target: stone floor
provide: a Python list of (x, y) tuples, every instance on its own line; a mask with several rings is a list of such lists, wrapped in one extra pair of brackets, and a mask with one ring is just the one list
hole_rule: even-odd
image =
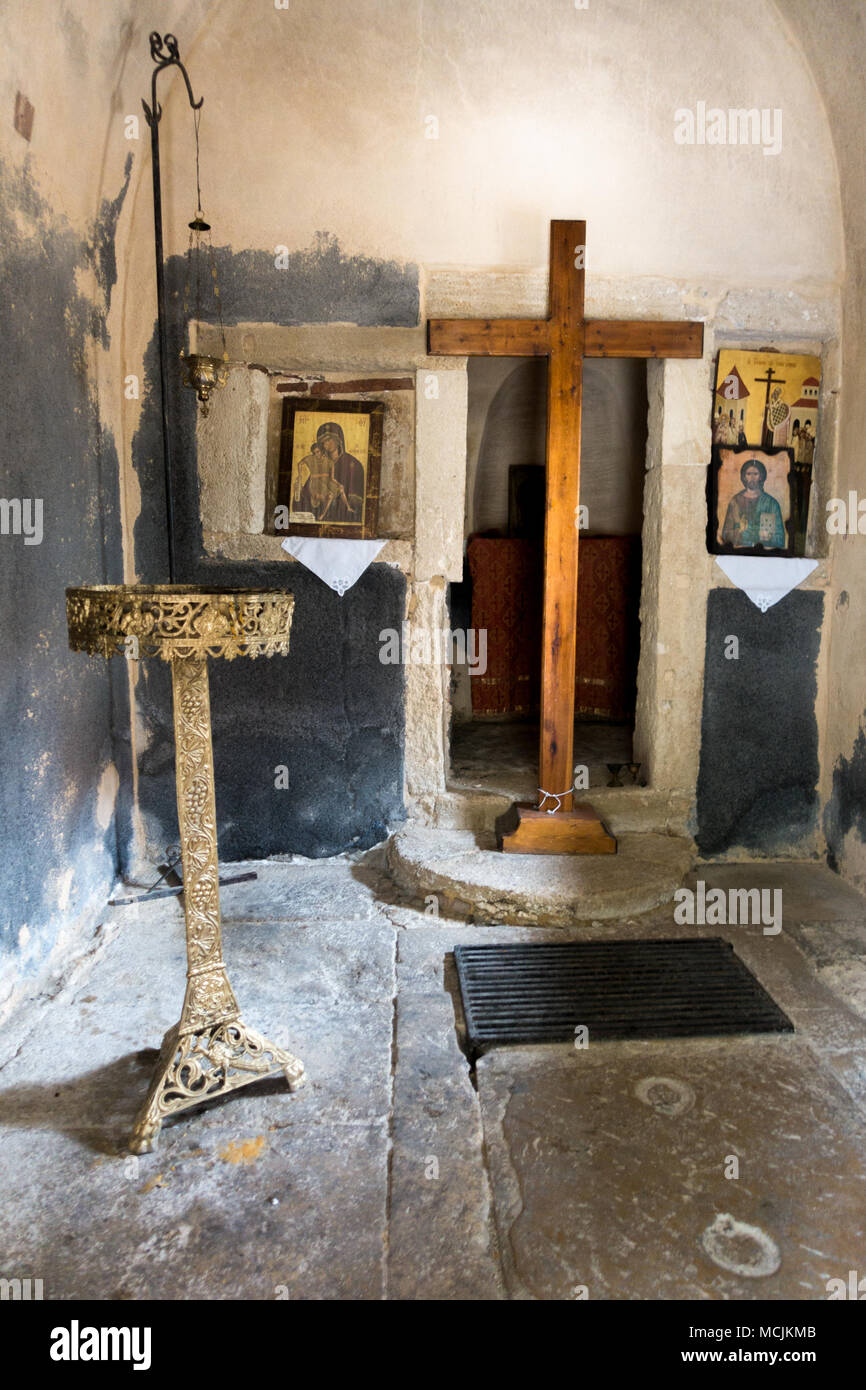
[[(866, 920), (863, 900), (822, 867), (801, 864), (704, 866), (698, 871), (710, 886), (783, 888), (784, 931), (769, 937), (759, 927), (679, 927), (665, 908), (635, 920), (562, 931), (449, 921), (400, 898), (373, 852), (366, 860), (261, 864), (257, 881), (224, 889), (225, 953), (245, 1017), (305, 1060), (309, 1084), (292, 1096), (279, 1081), (265, 1081), (166, 1124), (156, 1153), (135, 1159), (122, 1146), (147, 1083), (157, 1042), (179, 1013), (184, 973), (182, 918), (177, 900), (109, 911), (89, 953), (51, 992), (22, 1008), (0, 1039), (0, 1277), (42, 1278), (46, 1298), (293, 1299), (823, 1299), (828, 1279), (866, 1270)], [(727, 937), (796, 1024), (789, 1036), (519, 1048), (489, 1052), (472, 1072), (461, 1048), (451, 949), (458, 942), (703, 934)]]
[[(536, 800), (538, 780), (539, 719), (504, 718), (500, 719), (477, 719), (452, 725), (450, 784), (455, 787), (501, 793), (513, 800)], [(587, 766), (589, 787), (606, 787), (612, 778), (607, 763), (627, 764), (631, 761), (633, 729), (630, 724), (589, 721), (575, 721), (573, 763)], [(632, 785), (632, 775), (625, 769), (619, 776), (623, 785)]]

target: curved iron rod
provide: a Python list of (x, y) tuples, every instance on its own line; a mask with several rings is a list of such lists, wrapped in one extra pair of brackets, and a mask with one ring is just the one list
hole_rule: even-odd
[(169, 583), (175, 583), (175, 540), (171, 442), (169, 417), (167, 316), (166, 312), (159, 132), (162, 109), (157, 100), (157, 79), (160, 73), (170, 67), (177, 67), (183, 76), (191, 108), (196, 111), (202, 107), (204, 98), (195, 100), (188, 73), (179, 55), (177, 39), (169, 32), (163, 37), (156, 30), (149, 35), (150, 52), (156, 66), (153, 70), (150, 107), (143, 98), (142, 104), (151, 134), (154, 222), (162, 427), (167, 534)]

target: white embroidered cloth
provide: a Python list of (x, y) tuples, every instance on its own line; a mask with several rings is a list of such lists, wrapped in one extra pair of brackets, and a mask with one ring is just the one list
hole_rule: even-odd
[(752, 602), (763, 612), (778, 602), (812, 573), (818, 564), (817, 560), (801, 558), (738, 556), (716, 556), (716, 562), (733, 584), (745, 592)]
[(286, 537), (282, 542), (282, 548), (314, 573), (342, 597), (357, 581), (386, 544), (386, 540), (335, 539), (312, 537)]

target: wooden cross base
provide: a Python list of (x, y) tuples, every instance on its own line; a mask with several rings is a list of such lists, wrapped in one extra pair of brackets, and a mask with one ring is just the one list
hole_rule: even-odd
[(530, 803), (517, 803), (497, 821), (497, 837), (500, 850), (509, 853), (558, 854), (616, 854), (617, 842), (588, 803), (581, 803), (572, 810), (550, 813), (536, 808)]

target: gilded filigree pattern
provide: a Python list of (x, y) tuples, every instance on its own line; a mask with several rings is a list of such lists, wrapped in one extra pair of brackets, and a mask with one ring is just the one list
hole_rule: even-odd
[(152, 1150), (165, 1116), (280, 1070), (293, 1090), (302, 1083), (303, 1064), (244, 1025), (222, 958), (218, 853), (207, 657), (268, 656), (287, 652), (294, 600), (289, 593), (235, 590), (204, 591), (182, 586), (95, 588), (66, 590), (70, 647), (96, 655), (158, 656), (171, 663), (174, 705), (177, 801), (183, 871), (188, 967), (187, 986), (180, 1022), (166, 1034), (151, 1087), (129, 1143), (134, 1153)]
[[(221, 963), (221, 931), (219, 909), (217, 835), (207, 668), (205, 659), (188, 658), (172, 662), (178, 812), (183, 866), (184, 893), (190, 969)], [(238, 1011), (230, 989), (227, 998), (210, 985), (210, 1006), (198, 1001), (192, 1019), (186, 1020), (193, 993), (191, 980), (180, 1028), (199, 1027), (204, 1019), (218, 1020), (220, 1007)], [(194, 994), (197, 1001), (206, 997), (203, 983)], [(192, 857), (187, 848), (192, 842), (197, 849)]]
[(145, 1104), (135, 1126), (130, 1146), (134, 1152), (149, 1152), (164, 1119), (175, 1113), (281, 1070), (285, 1076), (290, 1090), (296, 1090), (303, 1082), (304, 1066), (295, 1058), (237, 1020), (203, 1029), (196, 1033), (181, 1034), (179, 1028), (172, 1029), (165, 1037), (153, 1081)]
[(227, 977), (224, 965), (220, 962), (217, 968), (201, 974), (189, 974), (180, 1027), (181, 1034), (199, 1031), (217, 1020), (221, 1022), (238, 1018), (239, 1014), (237, 1003)]
[(97, 586), (67, 589), (67, 616), (71, 648), (107, 658), (117, 654), (137, 658), (155, 656), (167, 661), (196, 657), (267, 657), (288, 652), (294, 597), (284, 592), (227, 589), (208, 591), (189, 586), (168, 586)]

